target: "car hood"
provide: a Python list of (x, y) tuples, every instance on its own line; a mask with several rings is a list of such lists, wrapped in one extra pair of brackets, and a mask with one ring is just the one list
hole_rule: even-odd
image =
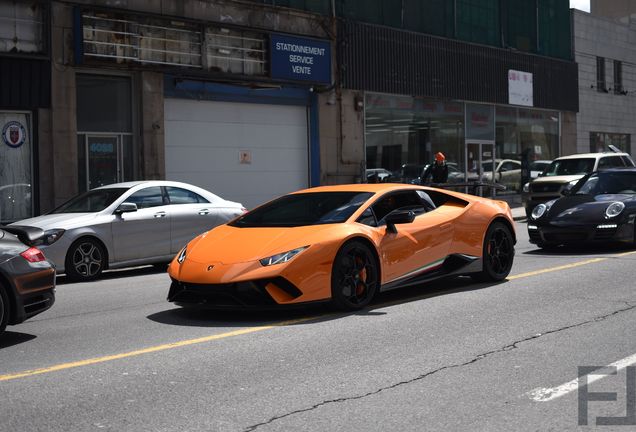
[(14, 223), (14, 225), (20, 225), (37, 227), (44, 230), (53, 229), (70, 229), (82, 226), (86, 226), (91, 224), (98, 215), (95, 213), (60, 213), (58, 214), (49, 214), (22, 220)]
[(555, 176), (539, 177), (533, 180), (533, 184), (550, 183), (561, 183), (565, 184), (572, 181), (581, 179), (585, 175), (581, 174), (582, 175), (573, 175)]
[(251, 262), (300, 247), (314, 245), (325, 240), (327, 230), (333, 232), (334, 225), (307, 226), (303, 227), (259, 228), (239, 228), (226, 225), (221, 225), (203, 234), (188, 245), (187, 260), (199, 263), (216, 263), (229, 264)]
[(561, 198), (555, 201), (548, 213), (548, 218), (551, 224), (556, 225), (579, 225), (599, 223), (608, 220), (605, 216), (605, 211), (610, 203), (618, 201), (622, 201), (627, 205), (636, 205), (636, 197), (633, 195), (619, 194), (606, 194), (597, 196), (585, 195), (574, 195)]

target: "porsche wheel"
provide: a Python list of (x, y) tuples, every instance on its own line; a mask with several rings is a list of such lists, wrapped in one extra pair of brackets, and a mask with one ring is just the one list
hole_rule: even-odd
[(354, 241), (344, 245), (336, 255), (332, 270), (332, 302), (339, 309), (349, 311), (361, 309), (370, 303), (376, 292), (378, 285), (378, 270), (375, 257), (369, 247), (362, 242)]
[(510, 272), (513, 263), (514, 255), (514, 242), (512, 234), (509, 228), (504, 224), (500, 222), (494, 222), (489, 228), (486, 234), (483, 247), (483, 271), (472, 276), (477, 280), (482, 282), (491, 281), (500, 281), (506, 278)]
[(8, 323), (10, 312), (10, 306), (8, 298), (4, 288), (0, 284), (0, 335), (3, 333)]
[(100, 275), (104, 268), (106, 263), (106, 255), (103, 247), (96, 240), (89, 238), (82, 238), (72, 244), (67, 253), (65, 267), (68, 278), (74, 281), (87, 281), (96, 279)]

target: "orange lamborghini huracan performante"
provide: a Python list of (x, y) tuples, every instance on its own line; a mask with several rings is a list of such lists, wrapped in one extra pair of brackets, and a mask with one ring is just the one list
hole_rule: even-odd
[(480, 281), (498, 281), (507, 277), (513, 264), (515, 235), (510, 209), (507, 203), (444, 190), (402, 184), (357, 184), (313, 188), (285, 195), (196, 237), (185, 246), (170, 264), (169, 273), (172, 281), (167, 300), (182, 306), (218, 308), (254, 308), (263, 309), (325, 301), (331, 301), (338, 309), (353, 310), (366, 306), (378, 292), (417, 284), (444, 276), (469, 275)]

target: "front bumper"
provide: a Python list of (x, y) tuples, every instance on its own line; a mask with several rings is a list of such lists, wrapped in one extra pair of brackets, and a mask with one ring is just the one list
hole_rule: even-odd
[(550, 245), (571, 244), (600, 243), (610, 243), (614, 242), (627, 243), (632, 243), (634, 240), (634, 225), (629, 223), (621, 224), (614, 228), (599, 228), (597, 224), (591, 225), (581, 225), (564, 227), (549, 225), (538, 225), (529, 220), (528, 225), (529, 242), (536, 244)]
[(284, 307), (297, 307), (311, 302), (284, 304), (300, 297), (302, 293), (299, 289), (283, 277), (276, 278), (220, 284), (197, 284), (180, 281), (173, 278), (169, 291), (167, 300), (180, 306), (189, 307), (195, 307), (207, 309), (254, 309), (259, 310), (278, 309)]

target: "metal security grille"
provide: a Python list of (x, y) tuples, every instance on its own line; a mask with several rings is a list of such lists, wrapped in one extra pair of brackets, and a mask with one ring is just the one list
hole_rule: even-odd
[(526, 54), (513, 51), (466, 43), (458, 41), (383, 27), (342, 20), (339, 26), (339, 59), (342, 84), (346, 88), (378, 92), (508, 104), (508, 73), (510, 69), (531, 72), (534, 78), (534, 107), (546, 108), (578, 112), (578, 78), (577, 65), (573, 62)]
[(264, 34), (220, 27), (206, 26), (181, 21), (156, 19), (145, 17), (136, 17), (130, 18), (108, 13), (84, 12), (82, 18), (83, 56), (89, 58), (114, 61), (118, 63), (134, 63), (148, 65), (176, 66), (235, 74), (264, 76), (266, 73), (267, 39)]

